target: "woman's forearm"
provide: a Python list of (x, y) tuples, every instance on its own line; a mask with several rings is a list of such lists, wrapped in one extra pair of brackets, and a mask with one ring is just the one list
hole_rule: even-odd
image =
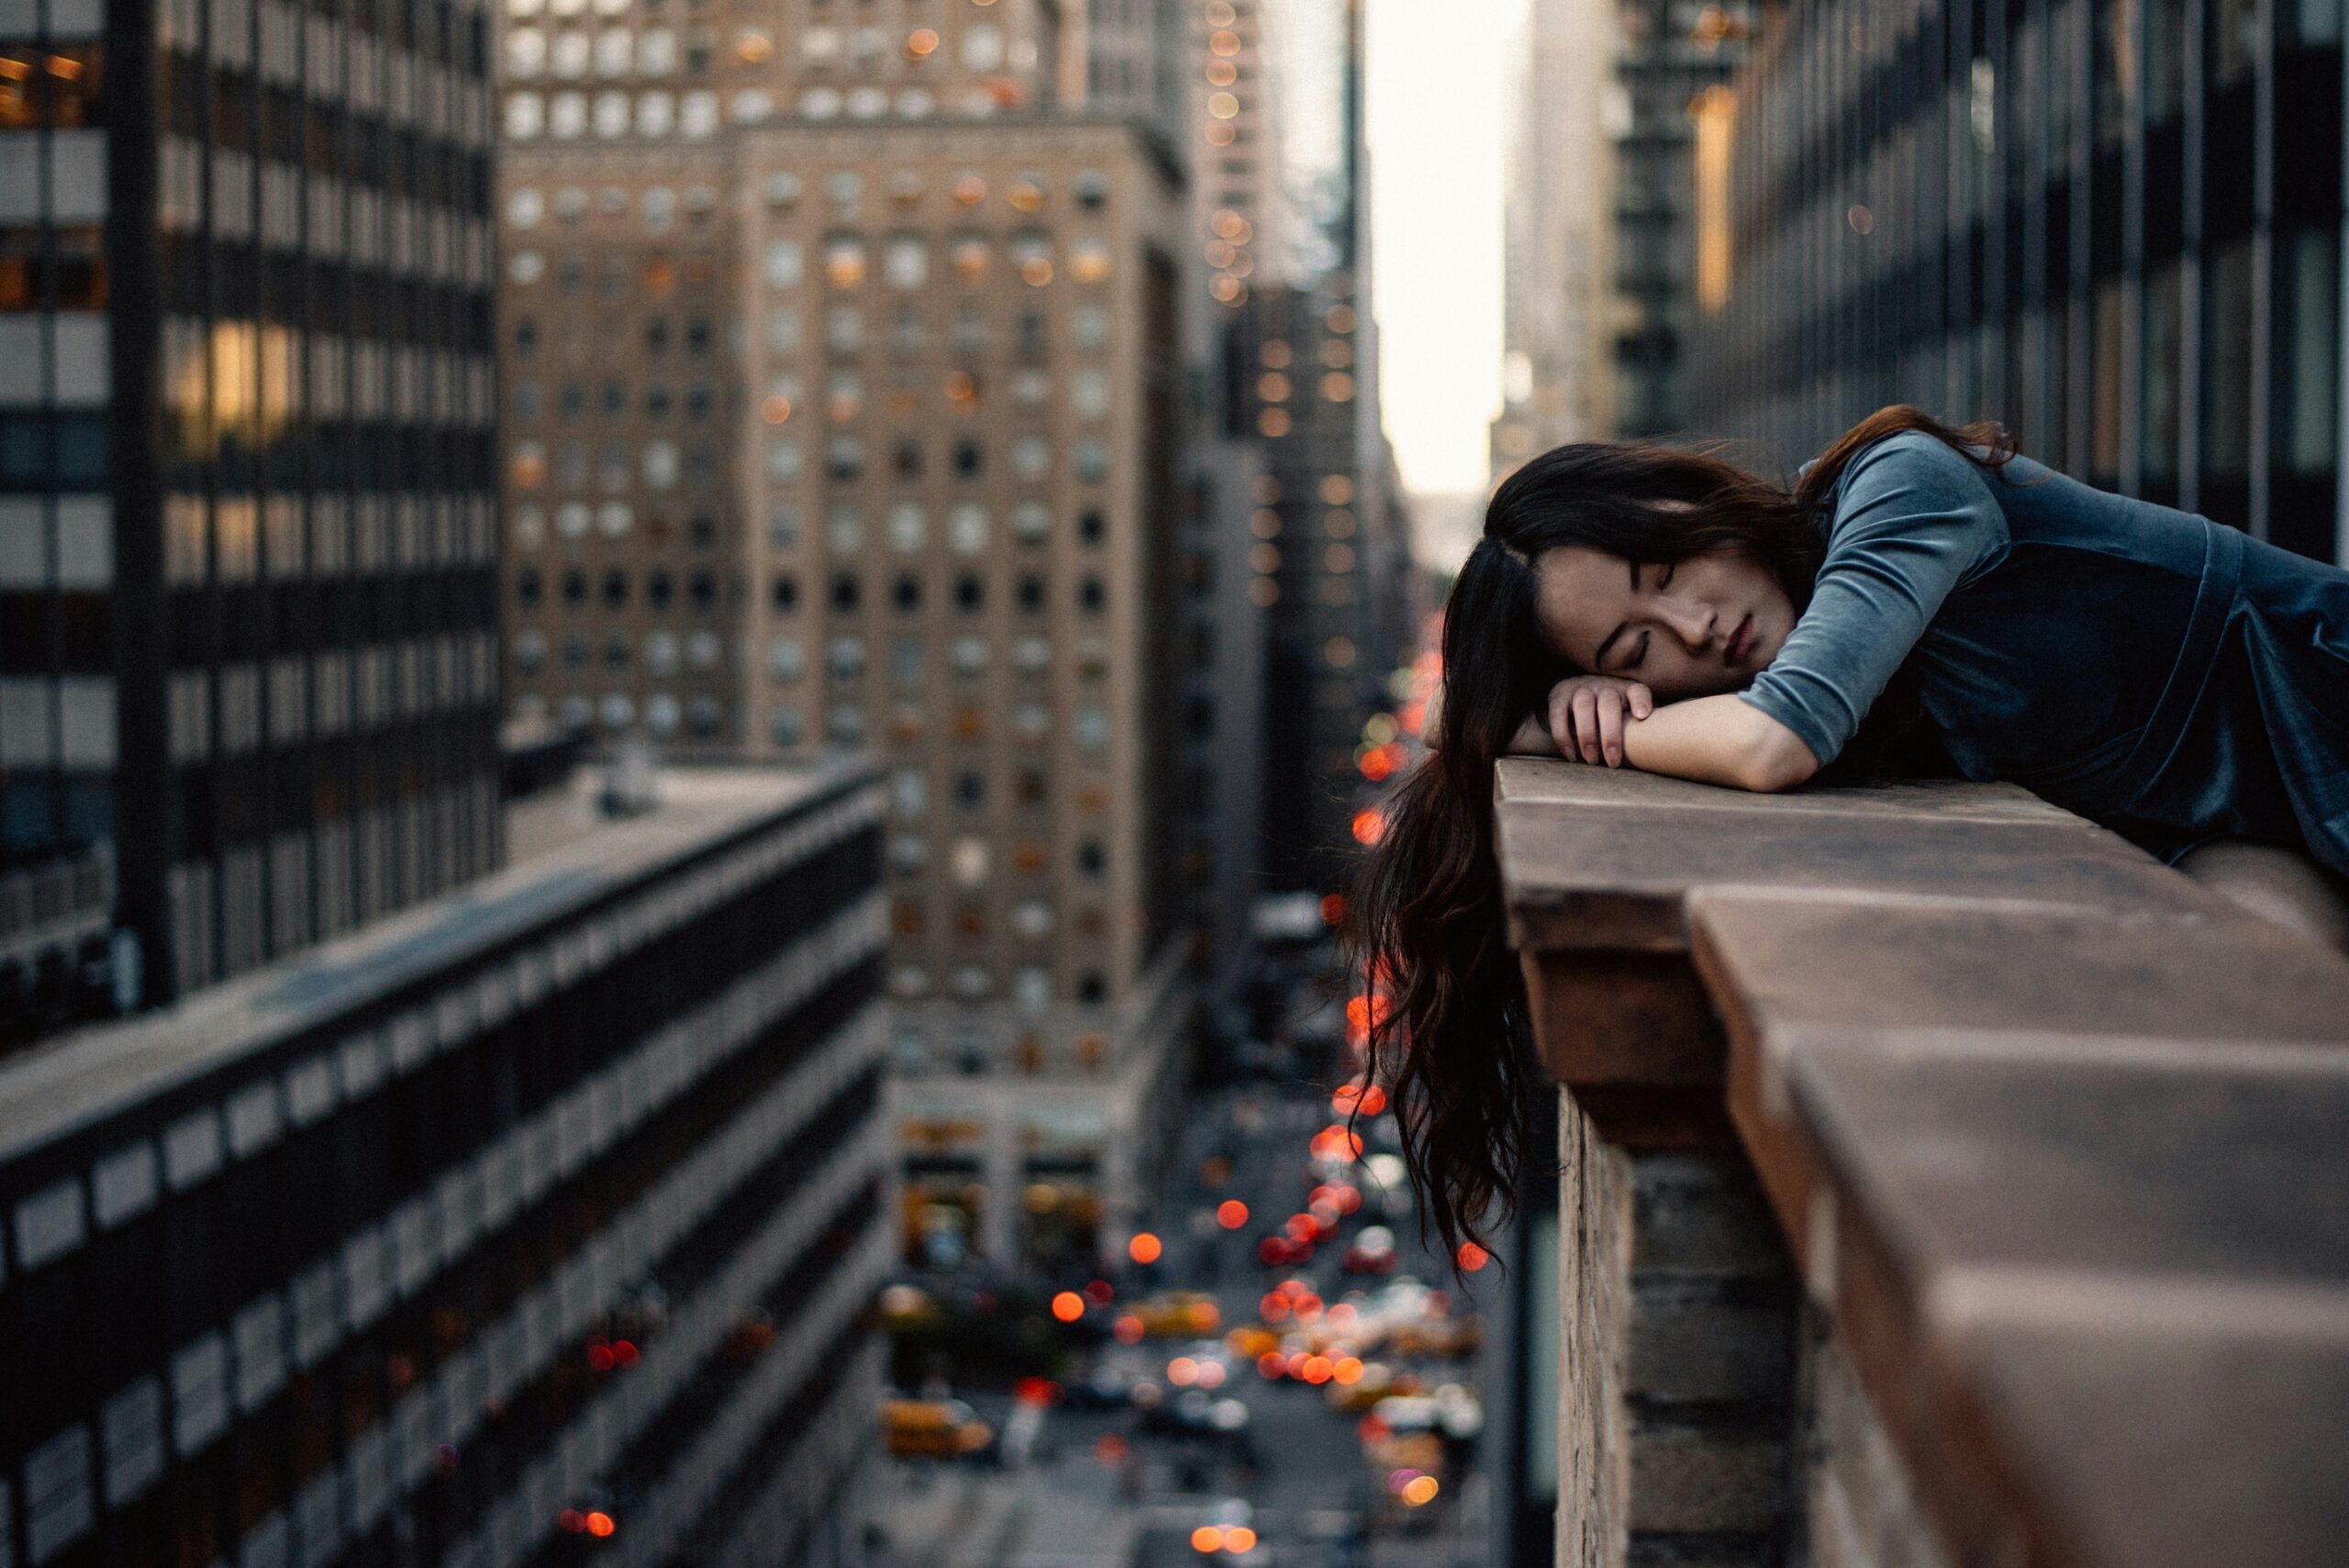
[(1792, 730), (1731, 693), (1658, 706), (1646, 719), (1629, 719), (1624, 726), (1624, 760), (1637, 769), (1736, 788), (1766, 792), (1787, 788), (1809, 777), (1819, 764), (1808, 747)]

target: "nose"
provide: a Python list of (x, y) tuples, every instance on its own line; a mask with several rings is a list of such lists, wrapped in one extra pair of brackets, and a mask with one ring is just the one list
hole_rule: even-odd
[(1718, 613), (1712, 606), (1697, 600), (1666, 595), (1659, 603), (1659, 613), (1666, 625), (1691, 651), (1702, 651), (1711, 640)]

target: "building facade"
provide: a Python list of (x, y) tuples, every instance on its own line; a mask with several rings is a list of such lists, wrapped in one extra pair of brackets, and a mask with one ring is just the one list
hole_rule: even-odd
[[(643, 6), (509, 17), (505, 39), (507, 317), (509, 673), (518, 713), (612, 737), (642, 730), (677, 749), (781, 759), (867, 750), (887, 768), (895, 1049), (908, 1090), (910, 1237), (1002, 1260), (1119, 1245), (1100, 1217), (1138, 1206), (1130, 1127), (1136, 1084), (1157, 1085), (1179, 1029), (1181, 938), (1177, 639), (1184, 390), (1177, 309), (1183, 174), (1147, 116), (1088, 110), (1084, 30), (1042, 0), (917, 0), (887, 17), (811, 0), (740, 14), (724, 29)], [(944, 1123), (976, 1125), (979, 1146), (1029, 1150), (1032, 1170), (1000, 1190), (931, 1168)], [(1028, 1230), (1023, 1205), (1040, 1183), (1066, 1189), (1058, 1224)], [(1019, 1119), (1035, 1096), (1085, 1104), (1041, 1128)], [(970, 1167), (991, 1182), (1019, 1163), (991, 1157)], [(988, 1073), (1028, 1087), (998, 1095), (969, 1080)]]
[(1624, 128), (1629, 101), (1616, 75), (1619, 0), (1531, 0), (1518, 37), (1504, 189), (1503, 408), (1490, 429), (1490, 467), (1495, 483), (1532, 456), (1566, 442), (1609, 439), (1615, 433), (1615, 143), (1609, 131)]
[(9, 1219), (0, 1321), (42, 1361), (0, 1404), (0, 1562), (53, 1565), (145, 1562), (524, 1564), (571, 1561), (599, 1536), (639, 1563), (860, 1561), (851, 1511), (872, 1440), (882, 1361), (863, 1312), (891, 1260), (892, 1150), (883, 1113), (881, 795), (868, 771), (843, 765), (805, 773), (740, 769), (667, 775), (650, 815), (583, 828), (586, 797), (516, 808), (517, 863), (488, 880), (160, 1013), (81, 1035), (0, 1074), (0, 1209)]
[(436, 893), (499, 863), (486, 20), (474, 7), (298, 7), (269, 0), (113, 7), (63, 0), (0, 10), (0, 857), (112, 844), (117, 922), (133, 936), (125, 995), (159, 1003)]
[(1892, 8), (1835, 5), (1796, 9), (1735, 85), (1733, 150), (1725, 165), (1723, 244), (1731, 286), (1698, 330), (1698, 425), (1745, 439), (1788, 468), (1877, 406), (1908, 400), (1951, 418), (1998, 417), (2032, 454), (2099, 486), (2195, 510), (2321, 560), (2349, 559), (2342, 528), (2340, 255), (2343, 215), (2343, 20), (2337, 6), (2269, 7), (2243, 3), (1930, 0)]

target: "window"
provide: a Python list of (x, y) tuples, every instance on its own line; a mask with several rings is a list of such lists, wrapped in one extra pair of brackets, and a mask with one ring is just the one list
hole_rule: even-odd
[(833, 506), (827, 518), (827, 546), (835, 553), (852, 554), (861, 550), (863, 542), (863, 516), (861, 508), (851, 503), (841, 503)]
[(627, 573), (622, 569), (613, 568), (607, 571), (603, 582), (603, 600), (607, 608), (617, 610), (626, 607), (629, 595), (629, 584)]
[(806, 665), (805, 649), (797, 639), (778, 636), (770, 644), (768, 663), (771, 674), (779, 681), (791, 682), (797, 680), (804, 672)]
[(768, 285), (776, 288), (796, 287), (804, 279), (804, 249), (796, 239), (778, 239), (769, 242), (764, 254), (763, 276)]
[(707, 571), (697, 571), (688, 578), (688, 597), (690, 606), (694, 610), (706, 612), (715, 607), (717, 600), (717, 580), (715, 574)]
[(963, 503), (954, 506), (948, 516), (948, 536), (951, 546), (957, 554), (976, 555), (986, 549), (988, 534), (988, 519), (985, 508), (974, 503)]
[(1042, 637), (1030, 635), (1015, 639), (1010, 649), (1014, 666), (1024, 673), (1042, 673), (1049, 667), (1051, 648), (1048, 640)]
[(1078, 530), (1079, 541), (1086, 547), (1098, 547), (1106, 538), (1106, 523), (1104, 514), (1098, 508), (1088, 508), (1080, 514)]
[(974, 477), (982, 472), (984, 465), (984, 449), (977, 439), (966, 438), (956, 441), (952, 447), (952, 460), (954, 473), (961, 477)]
[(1082, 418), (1097, 419), (1106, 416), (1109, 406), (1109, 381), (1106, 373), (1097, 369), (1086, 369), (1077, 373), (1072, 381), (1071, 404), (1075, 413)]
[(896, 815), (902, 818), (918, 818), (926, 813), (928, 805), (928, 780), (926, 775), (917, 768), (900, 768), (892, 774), (891, 784), (893, 806)]
[(853, 636), (839, 636), (831, 640), (829, 652), (829, 665), (833, 675), (846, 680), (863, 675), (866, 668), (866, 652), (863, 639)]
[(866, 269), (866, 250), (863, 241), (853, 237), (836, 237), (827, 242), (825, 250), (826, 274), (833, 287), (852, 288), (863, 284)]
[(827, 345), (837, 354), (852, 354), (861, 350), (863, 341), (863, 317), (854, 306), (835, 306), (829, 314), (827, 320)]
[(832, 480), (843, 482), (854, 481), (863, 475), (864, 464), (864, 450), (863, 441), (858, 437), (842, 435), (832, 438), (827, 448), (827, 471)]
[(795, 707), (778, 707), (771, 710), (769, 720), (769, 733), (774, 743), (780, 746), (796, 746), (804, 739), (804, 724), (799, 711)]
[(1107, 748), (1109, 737), (1109, 725), (1107, 708), (1101, 706), (1089, 704), (1082, 706), (1076, 710), (1073, 728), (1074, 740), (1081, 749), (1090, 751), (1100, 751)]
[(890, 653), (891, 675), (900, 686), (918, 687), (924, 678), (925, 659), (923, 646), (917, 639), (902, 637), (892, 639)]
[(1105, 281), (1111, 270), (1110, 253), (1106, 243), (1098, 239), (1084, 239), (1072, 243), (1068, 250), (1068, 267), (1071, 277), (1080, 284), (1092, 284)]
[(891, 547), (902, 552), (911, 552), (920, 550), (926, 542), (926, 516), (921, 506), (912, 502), (898, 502), (892, 506), (888, 516), (887, 529)]
[(918, 439), (907, 438), (896, 441), (892, 448), (892, 469), (896, 477), (903, 479), (918, 479), (924, 468), (922, 447)]
[(913, 574), (903, 574), (896, 578), (892, 592), (892, 601), (900, 613), (911, 613), (919, 610), (922, 598), (921, 580)]
[(648, 606), (656, 610), (667, 609), (674, 598), (674, 579), (667, 571), (656, 569), (648, 574), (646, 584), (646, 595)]
[(576, 608), (584, 606), (587, 597), (587, 580), (584, 571), (574, 568), (564, 572), (562, 583), (562, 598), (567, 606)]
[(859, 609), (861, 601), (861, 584), (854, 575), (843, 573), (834, 577), (831, 586), (831, 604), (834, 610), (842, 613), (853, 613)]
[(786, 439), (775, 439), (769, 441), (766, 450), (766, 471), (769, 480), (779, 484), (789, 483), (798, 478), (803, 471), (804, 454), (799, 442)]
[(1023, 613), (1033, 614), (1041, 613), (1046, 606), (1045, 581), (1040, 573), (1024, 573), (1019, 580), (1017, 593), (1019, 606)]
[(984, 587), (979, 576), (966, 573), (957, 578), (954, 588), (954, 598), (957, 608), (965, 614), (977, 613), (984, 606)]
[(1048, 536), (1050, 529), (1050, 512), (1043, 503), (1035, 501), (1021, 502), (1013, 508), (1010, 518), (1012, 530), (1022, 543), (1032, 545), (1041, 543)]
[[(1078, 597), (1080, 608), (1089, 614), (1100, 614), (1106, 609), (1107, 596), (1105, 584), (1098, 576), (1088, 575), (1080, 582)], [(1333, 550), (1345, 548), (1341, 546), (1332, 546)]]
[(1022, 437), (1014, 442), (1011, 451), (1011, 465), (1015, 473), (1022, 479), (1034, 480), (1045, 476), (1051, 465), (1051, 447), (1042, 437), (1030, 435)]
[(1087, 840), (1079, 845), (1076, 857), (1080, 871), (1089, 879), (1098, 879), (1106, 873), (1108, 857), (1104, 847), (1099, 840)]
[(923, 286), (927, 280), (927, 252), (925, 241), (917, 236), (896, 236), (888, 240), (884, 254), (884, 271), (885, 279), (893, 287), (910, 290)]
[(1097, 438), (1088, 438), (1078, 442), (1074, 450), (1073, 465), (1078, 479), (1097, 483), (1107, 478), (1109, 468), (1109, 454), (1108, 443)]
[(963, 635), (953, 639), (950, 646), (950, 660), (956, 672), (967, 675), (983, 673), (988, 662), (988, 648), (985, 638), (974, 635)]
[(967, 27), (963, 34), (962, 51), (963, 63), (971, 69), (985, 72), (995, 71), (1002, 65), (1005, 53), (1004, 29), (993, 23), (976, 23)]
[(974, 771), (964, 771), (957, 774), (954, 783), (955, 804), (963, 810), (975, 810), (984, 805), (985, 792), (984, 776)]
[(1108, 343), (1109, 333), (1109, 317), (1106, 306), (1098, 304), (1088, 304), (1079, 307), (1072, 316), (1072, 334), (1078, 346), (1087, 349), (1100, 349)]
[(985, 238), (966, 234), (955, 238), (950, 244), (948, 254), (950, 262), (956, 273), (968, 283), (975, 283), (984, 277), (989, 264), (990, 249)]
[(516, 575), (516, 594), (518, 604), (525, 609), (536, 609), (541, 602), (543, 590), (540, 573), (534, 568), (525, 568)]
[(794, 611), (798, 607), (799, 595), (796, 578), (789, 574), (778, 574), (771, 582), (771, 603), (774, 609), (786, 614)]
[(1080, 207), (1087, 211), (1098, 211), (1106, 206), (1110, 194), (1110, 180), (1099, 170), (1085, 169), (1078, 172), (1072, 182), (1072, 190)]
[(647, 668), (654, 676), (664, 677), (674, 673), (679, 664), (679, 644), (674, 633), (662, 630), (649, 634), (645, 639), (644, 655)]

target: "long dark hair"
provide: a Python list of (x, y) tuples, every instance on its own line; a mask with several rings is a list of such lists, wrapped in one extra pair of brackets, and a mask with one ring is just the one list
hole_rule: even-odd
[[(1421, 1211), (1457, 1262), (1464, 1240), (1488, 1247), (1488, 1227), (1513, 1206), (1540, 1084), (1520, 972), (1507, 945), (1491, 832), (1495, 762), (1555, 682), (1577, 672), (1547, 645), (1537, 626), (1534, 561), (1556, 546), (1585, 545), (1639, 563), (1671, 564), (1717, 549), (1739, 551), (1774, 574), (1798, 612), (1808, 604), (1828, 539), (1817, 515), (1853, 457), (1874, 441), (1904, 430), (1926, 431), (1995, 473), (2016, 454), (2011, 439), (1995, 423), (1953, 428), (1909, 406), (1891, 406), (1846, 431), (1789, 487), (1746, 471), (1708, 450), (1600, 442), (1563, 446), (1536, 457), (1502, 482), (1489, 503), (1482, 539), (1457, 574), (1442, 623), (1443, 695), (1431, 752), (1386, 802), (1384, 832), (1360, 865), (1347, 906), (1347, 946), (1369, 992), (1368, 1080), (1387, 1084)], [(1838, 764), (1844, 774), (1936, 772), (1933, 746), (1896, 680)]]

